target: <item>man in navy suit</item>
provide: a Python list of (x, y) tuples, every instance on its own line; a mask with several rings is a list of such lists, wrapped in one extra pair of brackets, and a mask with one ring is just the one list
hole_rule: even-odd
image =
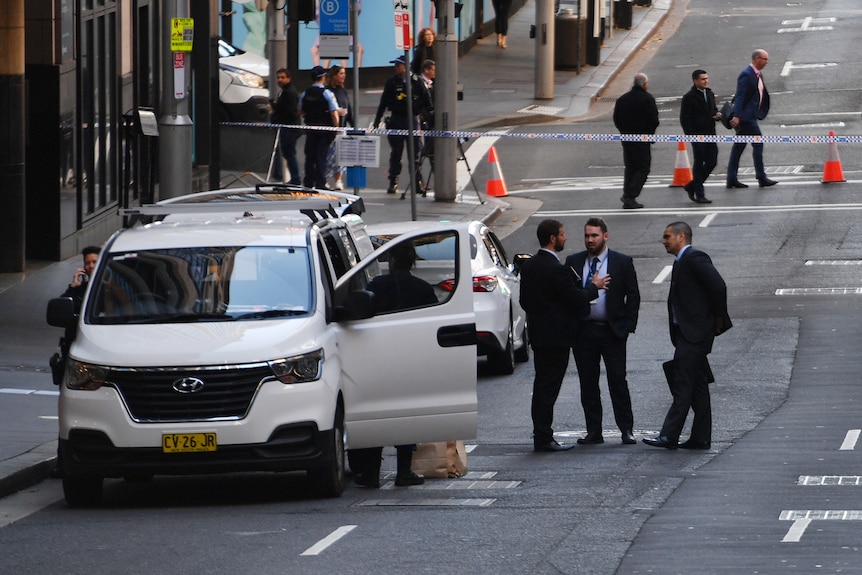
[(573, 445), (561, 445), (554, 439), (552, 426), (554, 408), (568, 365), (570, 348), (574, 345), (578, 319), (587, 313), (590, 301), (597, 298), (599, 289), (605, 289), (610, 281), (610, 276), (596, 274), (585, 288), (581, 286), (572, 270), (561, 264), (558, 254), (564, 249), (566, 238), (562, 223), (556, 220), (549, 219), (541, 222), (536, 230), (540, 248), (537, 253), (522, 265), (520, 302), (527, 315), (528, 336), (533, 350), (535, 372), (531, 408), (533, 427), (534, 451), (553, 452), (571, 449)]
[[(762, 135), (757, 121), (765, 119), (769, 111), (770, 99), (760, 71), (768, 64), (768, 53), (764, 50), (758, 49), (753, 52), (751, 64), (739, 74), (734, 102), (733, 117), (729, 122), (739, 136), (749, 136)], [(740, 182), (737, 177), (740, 158), (746, 146), (746, 142), (737, 142), (732, 147), (727, 170), (726, 188), (748, 188), (747, 184)], [(753, 154), (752, 155), (757, 179), (760, 187), (774, 186), (778, 182), (767, 177), (763, 166), (763, 143), (752, 143)]]
[[(714, 338), (733, 326), (727, 311), (727, 289), (724, 281), (707, 254), (691, 246), (692, 230), (686, 222), (674, 222), (664, 229), (662, 240), (667, 252), (675, 256), (668, 302), (668, 310), (670, 335), (675, 351), (667, 376), (673, 400), (658, 437), (642, 439), (648, 445), (673, 449), (709, 449), (711, 445), (711, 403), (708, 385), (713, 379), (707, 356), (712, 350)], [(690, 438), (682, 444), (677, 443), (690, 408), (694, 413)]]
[(608, 275), (614, 279), (607, 289), (599, 292), (599, 297), (591, 302), (588, 314), (581, 318), (573, 351), (578, 371), (587, 433), (576, 441), (580, 444), (603, 444), (601, 391), (599, 385), (601, 360), (604, 359), (609, 391), (615, 418), (624, 444), (634, 444), (632, 407), (626, 376), (626, 346), (628, 335), (635, 332), (638, 318), (640, 298), (635, 269), (631, 257), (608, 248), (607, 241), (609, 236), (607, 224), (602, 218), (594, 217), (585, 222), (584, 241), (586, 250), (570, 256), (566, 260), (565, 265), (582, 276), (584, 286), (588, 285), (595, 275)]

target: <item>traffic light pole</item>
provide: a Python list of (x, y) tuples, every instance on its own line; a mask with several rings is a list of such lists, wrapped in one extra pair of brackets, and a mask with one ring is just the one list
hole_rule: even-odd
[(189, 0), (161, 0), (163, 56), (162, 67), (163, 76), (161, 104), (162, 114), (159, 119), (159, 199), (172, 198), (192, 192), (192, 144), (193, 126), (189, 113), (189, 92), (191, 53), (172, 51), (171, 45), (173, 18), (189, 18)]

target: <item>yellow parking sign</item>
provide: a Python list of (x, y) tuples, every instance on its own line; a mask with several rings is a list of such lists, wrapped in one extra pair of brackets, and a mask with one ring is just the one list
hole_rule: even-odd
[(171, 51), (176, 52), (192, 52), (194, 33), (194, 18), (171, 18)]

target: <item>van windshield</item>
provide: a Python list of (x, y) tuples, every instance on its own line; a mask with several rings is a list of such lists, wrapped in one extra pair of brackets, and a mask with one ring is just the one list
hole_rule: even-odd
[(264, 246), (240, 247), (220, 246), (149, 250), (108, 254), (97, 272), (86, 307), (87, 322), (96, 324), (165, 323), (207, 321), (256, 320), (308, 314), (312, 308), (311, 273), (307, 248)]

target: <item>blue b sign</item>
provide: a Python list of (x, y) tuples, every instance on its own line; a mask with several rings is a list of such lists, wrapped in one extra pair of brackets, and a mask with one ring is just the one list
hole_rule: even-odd
[(350, 35), (349, 18), (349, 0), (320, 0), (319, 8), (320, 26), (320, 35)]

